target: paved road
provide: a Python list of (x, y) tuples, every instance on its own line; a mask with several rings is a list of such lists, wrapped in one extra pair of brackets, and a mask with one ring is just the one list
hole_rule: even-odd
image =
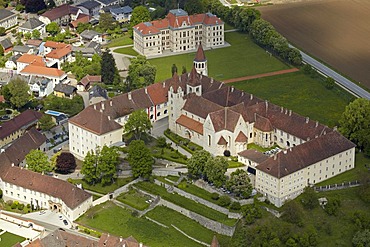
[(331, 77), (335, 80), (337, 84), (343, 87), (348, 91), (355, 95), (356, 96), (361, 98), (365, 98), (370, 100), (370, 93), (360, 87), (346, 78), (336, 72), (323, 64), (305, 53), (301, 51), (300, 51), (303, 61), (310, 65), (317, 70), (321, 72), (327, 76)]

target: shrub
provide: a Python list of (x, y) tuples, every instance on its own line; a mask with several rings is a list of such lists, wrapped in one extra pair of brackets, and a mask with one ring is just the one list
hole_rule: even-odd
[(233, 156), (232, 158), (231, 156), (231, 161), (238, 162), (238, 157), (237, 156)]
[(32, 205), (28, 204), (25, 206), (29, 209), (32, 207), (30, 206)]
[(241, 208), (241, 207), (240, 203), (235, 201), (236, 202), (232, 202), (230, 206), (230, 209), (233, 210), (240, 210)]
[(87, 228), (85, 228), (84, 231), (86, 234), (90, 234), (90, 230)]
[(24, 204), (19, 204), (18, 207), (19, 210), (23, 210), (24, 208)]
[(157, 141), (157, 146), (161, 148), (165, 148), (167, 145), (165, 137), (162, 137), (162, 136), (158, 138)]
[(0, 188), (0, 199), (1, 199), (3, 195), (3, 192)]
[(135, 210), (133, 211), (132, 211), (131, 215), (134, 217), (138, 217), (139, 216), (139, 212)]
[(11, 206), (11, 209), (16, 209), (18, 205), (14, 202), (13, 203)]
[(226, 207), (230, 205), (231, 201), (230, 197), (229, 197), (225, 195), (224, 195), (220, 197), (219, 200), (219, 205), (223, 207)]
[(13, 201), (11, 200), (9, 200), (5, 203), (9, 206), (11, 206), (13, 203)]
[(224, 154), (225, 157), (230, 157), (231, 154), (229, 150), (225, 150), (223, 154)]
[(211, 198), (214, 200), (218, 200), (219, 198), (219, 194), (215, 192), (213, 194), (212, 192)]

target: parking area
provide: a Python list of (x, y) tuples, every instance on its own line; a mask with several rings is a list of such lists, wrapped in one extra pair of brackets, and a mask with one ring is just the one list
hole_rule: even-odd
[(65, 216), (60, 213), (48, 210), (43, 210), (41, 211), (35, 212), (24, 215), (26, 217), (31, 220), (33, 219), (36, 221), (43, 222), (62, 228), (70, 228), (71, 226), (71, 224)]

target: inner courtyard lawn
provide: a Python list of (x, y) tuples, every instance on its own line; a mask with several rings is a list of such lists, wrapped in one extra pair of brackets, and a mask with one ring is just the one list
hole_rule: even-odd
[[(153, 247), (162, 247), (166, 246), (177, 247), (190, 246), (199, 247), (203, 246), (186, 237), (177, 231), (172, 227), (166, 228), (148, 220), (143, 217), (139, 218), (132, 216), (131, 211), (117, 206), (111, 202), (107, 202), (91, 209), (83, 216), (76, 221), (81, 224), (103, 232), (108, 232), (117, 236), (127, 237), (132, 236), (144, 244)], [(199, 224), (198, 229), (202, 228)]]
[(354, 97), (348, 93), (336, 86), (330, 90), (326, 88), (324, 84), (319, 80), (313, 79), (302, 72), (299, 71), (292, 73), (255, 79), (241, 82), (231, 83), (230, 85), (234, 86), (239, 89), (252, 94), (260, 98), (289, 109), (301, 115), (310, 117), (310, 119), (315, 120), (330, 127), (338, 126), (338, 122), (345, 108)]
[(25, 239), (25, 238), (11, 233), (9, 232), (5, 232), (5, 233), (0, 235), (1, 240), (0, 245), (2, 247), (11, 247), (15, 245), (15, 244), (19, 242), (20, 243), (24, 241)]
[[(223, 48), (214, 49), (204, 51), (208, 61), (208, 75), (218, 80), (222, 80), (264, 73), (281, 70), (290, 68), (289, 66), (272, 56), (266, 53), (265, 50), (256, 45), (247, 34), (236, 32), (225, 33), (225, 39), (231, 46)], [(186, 54), (165, 57), (150, 59), (149, 62), (157, 67), (156, 82), (162, 81), (171, 77), (171, 68), (174, 63), (178, 69), (178, 73), (182, 73), (182, 66), (185, 66), (188, 72), (192, 69), (193, 60), (195, 56), (195, 53), (190, 53)]]

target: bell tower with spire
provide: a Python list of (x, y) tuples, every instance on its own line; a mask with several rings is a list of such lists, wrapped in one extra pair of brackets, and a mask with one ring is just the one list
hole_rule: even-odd
[(201, 42), (198, 47), (198, 49), (195, 57), (193, 63), (196, 70), (198, 74), (205, 75), (203, 76), (208, 76), (207, 60), (205, 56), (204, 51), (202, 47)]

